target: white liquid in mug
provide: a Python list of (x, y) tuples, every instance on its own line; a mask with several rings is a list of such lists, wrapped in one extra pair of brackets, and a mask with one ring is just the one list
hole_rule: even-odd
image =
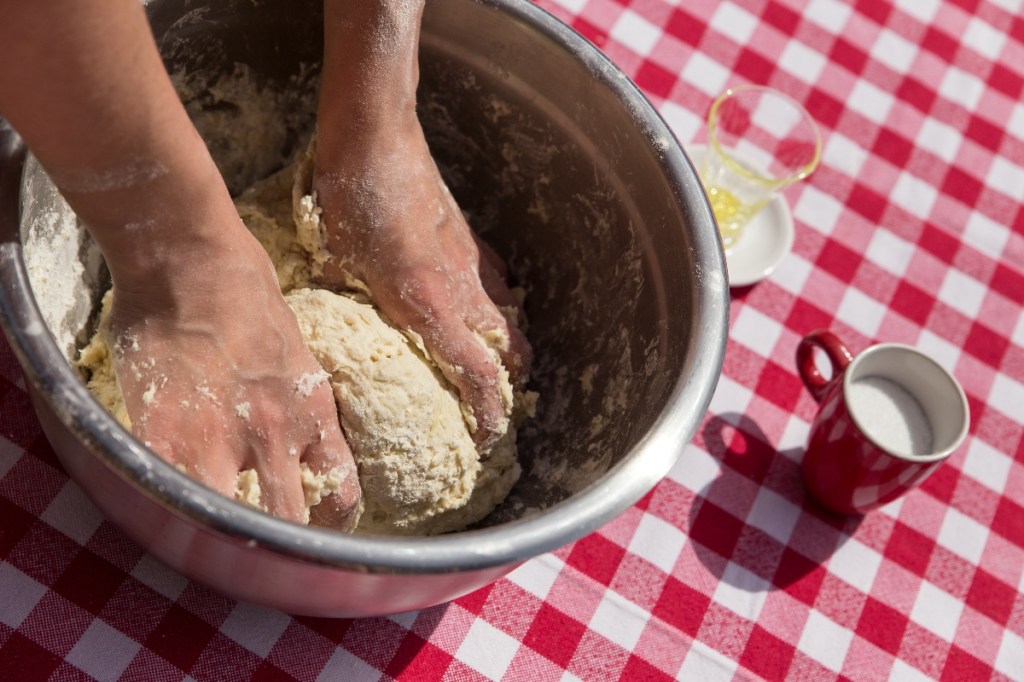
[(909, 392), (896, 382), (879, 376), (868, 376), (850, 383), (847, 395), (847, 406), (867, 435), (875, 442), (891, 452), (904, 455), (926, 455), (932, 453), (933, 437), (931, 426), (920, 404)]

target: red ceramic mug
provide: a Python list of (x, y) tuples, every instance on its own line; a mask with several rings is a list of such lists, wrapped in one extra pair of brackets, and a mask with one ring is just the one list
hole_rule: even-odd
[[(815, 330), (803, 338), (797, 347), (796, 360), (801, 379), (821, 406), (813, 422), (802, 466), (802, 476), (809, 493), (827, 508), (843, 514), (867, 512), (892, 501), (922, 482), (963, 443), (969, 428), (969, 409), (964, 392), (956, 380), (932, 359), (912, 347), (893, 343), (875, 344), (854, 357), (837, 336), (825, 330)], [(816, 365), (815, 349), (823, 350), (832, 366), (832, 376), (826, 380)]]

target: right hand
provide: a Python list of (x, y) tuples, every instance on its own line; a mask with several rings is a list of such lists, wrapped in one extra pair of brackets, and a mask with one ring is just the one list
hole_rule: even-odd
[[(374, 145), (356, 146), (335, 160), (319, 157), (313, 181), (326, 225), (327, 247), (333, 257), (324, 267), (325, 285), (342, 289), (354, 279), (366, 284), (375, 304), (399, 327), (412, 330), (422, 338), (427, 350), (471, 412), (471, 433), (483, 453), (508, 430), (512, 398), (501, 390), (503, 380), (521, 390), (528, 379), (532, 357), (530, 345), (518, 326), (525, 320), (521, 306), (505, 282), (506, 266), (471, 230), (436, 167), (418, 122), (414, 117), (376, 137)], [(503, 368), (509, 378), (501, 378)]]

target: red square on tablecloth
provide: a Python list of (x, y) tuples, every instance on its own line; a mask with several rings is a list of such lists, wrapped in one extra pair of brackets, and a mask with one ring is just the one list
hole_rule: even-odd
[(14, 632), (7, 641), (0, 649), (0, 669), (9, 673), (17, 671), (19, 682), (28, 682), (48, 680), (50, 676), (63, 661), (60, 657), (45, 649), (18, 632)]
[(635, 655), (631, 655), (628, 659), (625, 666), (622, 671), (619, 679), (640, 682), (670, 682), (675, 678), (665, 673), (641, 658)]
[(530, 629), (522, 642), (564, 668), (571, 659), (587, 629), (585, 625), (547, 604), (543, 604), (537, 614)]
[(128, 577), (118, 569), (89, 550), (84, 548), (75, 557), (61, 576), (53, 585), (53, 589), (85, 609), (94, 613), (98, 613), (121, 585)]
[(856, 626), (856, 633), (866, 640), (871, 642), (883, 650), (893, 654), (898, 652), (903, 634), (909, 621), (906, 615), (869, 596), (866, 600), (859, 620)]
[(579, 540), (573, 545), (572, 550), (567, 558), (566, 563), (605, 586), (610, 584), (626, 551), (620, 546), (603, 537), (600, 533), (594, 533)]
[(157, 627), (144, 642), (145, 646), (186, 672), (190, 670), (216, 633), (215, 629), (201, 619), (183, 609), (177, 604), (173, 604)]
[(739, 661), (741, 665), (767, 679), (784, 680), (796, 648), (791, 644), (782, 640), (758, 625), (752, 630), (745, 649)]
[(705, 614), (711, 601), (710, 597), (692, 588), (673, 577), (669, 577), (665, 584), (658, 602), (652, 610), (652, 614), (658, 617), (679, 630), (693, 637), (697, 635)]

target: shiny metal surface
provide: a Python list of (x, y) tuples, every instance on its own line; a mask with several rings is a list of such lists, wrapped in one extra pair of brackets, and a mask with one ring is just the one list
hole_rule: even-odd
[[(0, 125), (0, 322), (24, 369), (43, 428), (69, 473), (107, 516), (156, 557), (186, 575), (234, 597), (299, 614), (330, 616), (376, 615), (427, 607), (479, 588), (532, 557), (583, 537), (633, 504), (668, 472), (701, 422), (720, 373), (727, 333), (728, 289), (718, 234), (694, 170), (666, 126), (627, 78), (572, 30), (530, 3), (510, 1), (429, 0), (421, 47), (421, 113), (439, 164), (472, 222), (510, 263), (526, 289), (531, 341), (538, 355), (534, 382), (542, 397), (537, 418), (522, 430), (521, 453), (526, 473), (508, 502), (479, 528), (441, 537), (401, 539), (345, 535), (286, 523), (223, 498), (156, 458), (97, 405), (45, 329), (22, 256), (18, 205), (24, 151), (14, 132)], [(316, 62), (319, 46), (318, 2), (218, 2), (205, 12), (198, 4), (154, 0), (146, 6), (170, 70), (230, 72), (236, 62), (249, 64), (266, 82), (287, 89), (302, 65)]]

